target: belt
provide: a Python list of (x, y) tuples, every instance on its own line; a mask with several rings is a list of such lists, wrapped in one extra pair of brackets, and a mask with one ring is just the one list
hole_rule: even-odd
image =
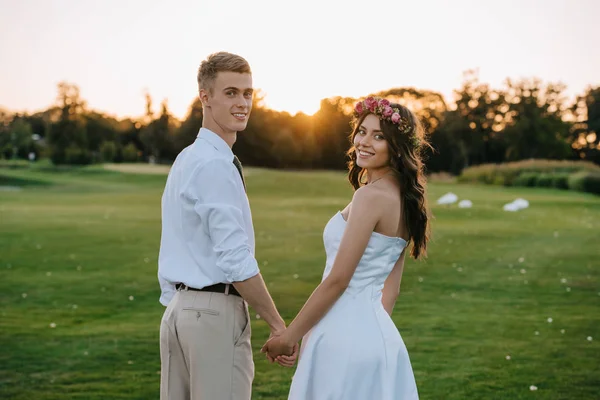
[(176, 290), (190, 290), (195, 291), (214, 292), (219, 293), (230, 294), (242, 297), (232, 284), (219, 283), (209, 286), (202, 288), (193, 288), (186, 285), (182, 283), (176, 283)]

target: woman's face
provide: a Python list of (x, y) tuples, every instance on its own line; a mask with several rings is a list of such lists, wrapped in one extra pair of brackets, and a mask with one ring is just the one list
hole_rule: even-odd
[(353, 140), (356, 154), (356, 164), (360, 167), (364, 169), (374, 170), (389, 166), (390, 162), (388, 143), (382, 132), (379, 118), (373, 114), (369, 114), (364, 119), (358, 128)]

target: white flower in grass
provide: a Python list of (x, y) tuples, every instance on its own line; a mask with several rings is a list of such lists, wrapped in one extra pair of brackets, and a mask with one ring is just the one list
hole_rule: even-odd
[(293, 277), (294, 279), (298, 279), (299, 277), (299, 275), (298, 274), (294, 274)]
[(418, 281), (421, 282), (423, 282), (423, 277), (418, 277)]
[(150, 261), (148, 257), (145, 257), (144, 260), (145, 263), (149, 263), (149, 261)]
[(88, 351), (84, 351), (83, 355), (86, 356), (88, 356), (89, 352), (88, 354)]
[(77, 304), (73, 304), (72, 308), (75, 309), (79, 308), (78, 307), (78, 305)]
[(590, 335), (589, 337), (588, 335), (587, 340), (591, 342), (593, 339)]
[(557, 238), (559, 237), (559, 232), (557, 231), (554, 232), (554, 237)]
[(526, 270), (525, 269), (521, 269), (520, 272), (521, 274), (525, 274), (526, 272)]
[(458, 272), (462, 272), (463, 268), (462, 270), (462, 267), (458, 267), (457, 270)]
[(74, 258), (75, 260), (76, 255), (75, 254), (71, 254), (70, 253), (69, 258), (73, 260)]
[(538, 386), (532, 385), (529, 387), (530, 391), (535, 391), (539, 388), (536, 387)]
[(563, 334), (565, 333), (565, 329), (561, 329), (560, 331), (562, 335)]
[(548, 319), (547, 317), (547, 322), (550, 323), (554, 322), (553, 321), (553, 318), (549, 317)]
[(129, 298), (130, 301), (133, 301), (134, 300), (134, 296), (130, 295)]
[(56, 328), (56, 323), (53, 322), (49, 324), (50, 328)]
[(567, 279), (566, 278), (562, 278), (561, 281), (561, 283), (567, 283)]
[(570, 286), (569, 288), (568, 286), (566, 289), (567, 292), (570, 292), (571, 290)]
[(455, 293), (451, 293), (451, 297), (454, 298), (456, 297), (456, 294)]
[(263, 262), (263, 266), (267, 266), (268, 264), (268, 260), (264, 260)]
[(52, 272), (48, 272), (47, 271), (46, 276), (48, 276), (48, 277), (52, 275)]
[(80, 265), (78, 265), (77, 268), (78, 271), (81, 271), (82, 270), (82, 266)]
[(255, 318), (258, 320), (262, 318), (261, 317), (260, 314), (256, 314)]
[(511, 356), (510, 355), (506, 355), (505, 359), (506, 357), (506, 360), (511, 360)]
[(28, 296), (27, 293), (22, 293), (22, 298), (26, 298)]
[(525, 257), (520, 257), (518, 260), (519, 263), (523, 263), (525, 259), (523, 258)]
[(42, 247), (40, 244), (37, 244), (36, 247), (36, 249), (40, 250)]
[(129, 360), (128, 363), (130, 365), (132, 365), (134, 362), (131, 360)]
[(535, 331), (534, 333), (536, 336), (539, 335), (539, 331)]

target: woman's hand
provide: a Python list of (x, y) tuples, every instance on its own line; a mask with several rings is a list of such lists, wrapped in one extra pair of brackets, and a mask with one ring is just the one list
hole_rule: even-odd
[(298, 344), (291, 341), (284, 332), (281, 336), (274, 336), (268, 340), (262, 348), (260, 352), (266, 353), (267, 358), (272, 362), (277, 361), (281, 366), (291, 367), (295, 364), (297, 357), (299, 348)]

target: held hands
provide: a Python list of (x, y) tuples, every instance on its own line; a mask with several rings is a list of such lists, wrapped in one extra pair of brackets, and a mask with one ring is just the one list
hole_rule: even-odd
[(291, 367), (295, 364), (298, 354), (299, 348), (298, 343), (291, 342), (285, 332), (286, 331), (280, 331), (276, 332), (272, 332), (269, 339), (262, 348), (261, 352), (266, 353), (266, 357), (271, 363), (276, 362), (282, 366)]

